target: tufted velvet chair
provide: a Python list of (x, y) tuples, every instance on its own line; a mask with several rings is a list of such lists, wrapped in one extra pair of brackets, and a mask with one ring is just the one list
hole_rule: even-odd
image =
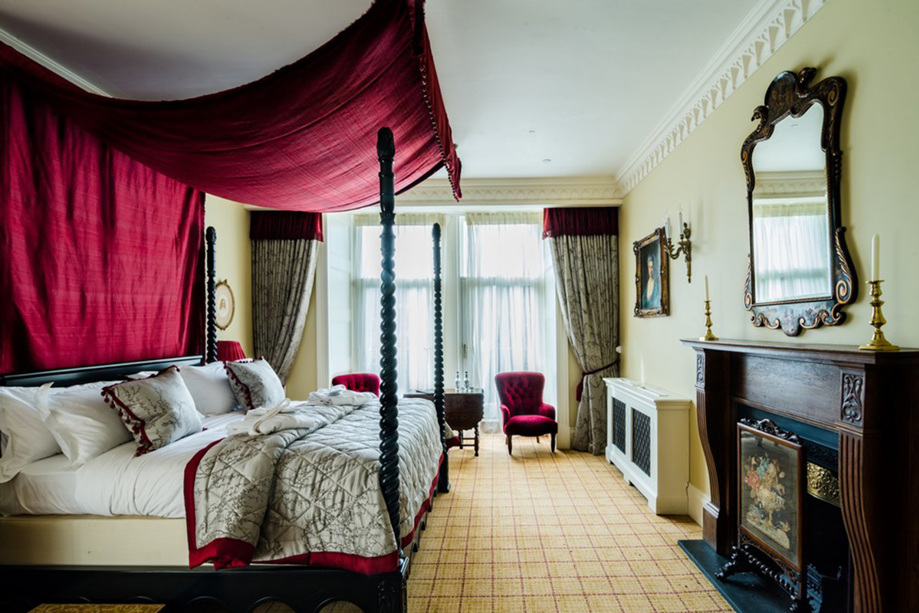
[(512, 435), (529, 436), (540, 436), (547, 433), (551, 436), (551, 449), (554, 454), (558, 427), (555, 408), (542, 402), (545, 379), (542, 374), (529, 372), (509, 372), (496, 374), (495, 381), (501, 405), (502, 421), (509, 454), (512, 454)]
[(353, 374), (338, 375), (332, 379), (332, 385), (343, 385), (349, 390), (359, 392), (371, 392), (378, 396), (380, 392), (380, 379), (376, 374), (370, 373), (351, 373)]

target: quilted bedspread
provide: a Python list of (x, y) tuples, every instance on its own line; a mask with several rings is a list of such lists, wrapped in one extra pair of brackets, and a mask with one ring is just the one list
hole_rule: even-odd
[[(211, 560), (216, 568), (246, 565), (253, 561), (331, 566), (370, 574), (397, 570), (398, 551), (379, 484), (379, 400), (359, 406), (327, 406), (293, 403), (304, 427), (262, 435), (234, 434), (198, 452), (185, 469), (185, 491), (190, 563), (194, 567)], [(403, 544), (411, 541), (418, 520), (428, 504), (436, 481), (442, 450), (434, 406), (424, 399), (402, 399), (399, 403), (399, 430), (401, 497), (400, 527)]]

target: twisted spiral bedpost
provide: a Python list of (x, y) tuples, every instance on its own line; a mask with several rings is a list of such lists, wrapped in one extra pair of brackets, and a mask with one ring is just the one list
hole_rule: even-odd
[(434, 268), (434, 359), (434, 402), (441, 433), (441, 439), (444, 457), (441, 466), (438, 484), (438, 491), (444, 493), (449, 491), (449, 478), (447, 448), (444, 434), (445, 429), (444, 366), (443, 339), (442, 296), (441, 259), (441, 228), (439, 223), (435, 223), (432, 228)]
[(381, 456), (380, 480), (382, 492), (396, 540), (396, 544), (401, 554), (400, 521), (400, 487), (398, 431), (396, 335), (395, 284), (394, 257), (395, 246), (394, 225), (394, 179), (392, 167), (395, 150), (393, 136), (390, 128), (381, 128), (378, 133), (377, 150), (380, 164), (381, 246), (381, 373), (380, 418)]
[(206, 250), (207, 299), (206, 310), (206, 344), (205, 363), (211, 363), (217, 361), (217, 341), (216, 310), (215, 259), (216, 231), (213, 226), (208, 226), (205, 234)]

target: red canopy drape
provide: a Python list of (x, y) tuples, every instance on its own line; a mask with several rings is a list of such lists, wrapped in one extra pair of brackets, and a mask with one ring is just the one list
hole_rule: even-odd
[(199, 354), (204, 346), (204, 193), (156, 172), (105, 145), (20, 88), (15, 81), (0, 78), (0, 232), (0, 373), (6, 373)]
[(88, 93), (4, 45), (0, 45), (0, 68), (112, 147), (164, 174), (209, 193), (240, 202), (279, 209), (320, 212), (360, 208), (378, 202), (378, 163), (374, 146), (379, 127), (391, 127), (398, 147), (395, 163), (396, 192), (405, 191), (445, 165), (456, 197), (460, 198), (460, 166), (439, 87), (421, 9), (423, 0), (377, 0), (361, 18), (319, 49), (299, 61), (253, 83), (219, 93), (186, 100), (163, 102), (119, 100)]

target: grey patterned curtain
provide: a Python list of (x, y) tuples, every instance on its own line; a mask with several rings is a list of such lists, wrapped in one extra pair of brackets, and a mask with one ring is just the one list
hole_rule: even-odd
[(598, 455), (604, 452), (606, 441), (606, 392), (603, 378), (619, 376), (619, 360), (616, 350), (619, 340), (619, 288), (617, 210), (611, 207), (598, 209), (545, 209), (544, 237), (548, 239), (556, 273), (558, 297), (569, 342), (584, 375), (580, 386), (575, 430), (572, 439), (572, 448)]
[(311, 213), (286, 213), (258, 212), (251, 215), (250, 234), (252, 249), (253, 343), (256, 356), (264, 356), (285, 385), (301, 342), (314, 280), (318, 245), (322, 240), (320, 215)]

